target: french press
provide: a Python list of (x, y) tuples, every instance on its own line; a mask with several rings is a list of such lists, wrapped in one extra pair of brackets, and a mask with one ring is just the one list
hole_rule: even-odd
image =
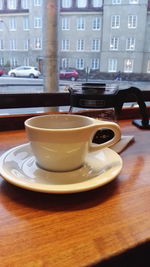
[[(103, 83), (83, 83), (81, 89), (77, 89), (69, 88), (70, 96), (70, 112), (72, 112), (73, 108), (76, 107), (83, 109), (89, 109), (87, 108), (94, 109), (103, 109), (114, 108), (117, 117), (121, 113), (124, 102), (127, 102), (127, 98), (131, 95), (133, 95), (135, 100), (138, 104), (141, 116), (141, 119), (135, 120), (132, 121), (133, 124), (140, 128), (145, 129), (150, 129), (150, 127), (148, 115), (147, 110), (142, 91), (140, 89), (136, 87), (132, 87), (125, 89), (119, 89), (116, 87), (112, 85), (107, 86), (107, 84)], [(103, 142), (104, 137), (105, 135), (105, 139), (104, 141), (108, 140), (113, 137), (113, 133), (108, 130), (103, 129), (105, 130), (103, 131), (98, 131), (94, 139), (99, 143)]]

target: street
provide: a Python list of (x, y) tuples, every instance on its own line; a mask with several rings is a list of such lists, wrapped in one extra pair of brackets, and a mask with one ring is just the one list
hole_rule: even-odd
[[(1, 76), (0, 79), (0, 94), (19, 93), (39, 93), (44, 92), (43, 85), (43, 78), (34, 79), (30, 78), (17, 78), (5, 76)], [(149, 90), (150, 88), (150, 82), (144, 82), (138, 81), (134, 82), (122, 81), (110, 81), (94, 80), (94, 82), (104, 83), (112, 83), (113, 85), (117, 85), (119, 89), (124, 89), (133, 86), (137, 87), (142, 90)], [(1, 109), (0, 111), (0, 115), (19, 114), (40, 113), (45, 112), (45, 108), (23, 108), (19, 109)], [(80, 88), (82, 83), (83, 82), (87, 82), (84, 80), (80, 80), (72, 82), (73, 81), (64, 80), (60, 80), (59, 83), (59, 91), (62, 92), (66, 92), (66, 87), (70, 86), (75, 89), (76, 88)], [(60, 109), (63, 110), (68, 110), (68, 107), (64, 107)], [(93, 80), (88, 80), (88, 82), (93, 82)]]

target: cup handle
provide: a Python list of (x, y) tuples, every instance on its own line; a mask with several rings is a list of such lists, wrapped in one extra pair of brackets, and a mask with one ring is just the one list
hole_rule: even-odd
[(107, 147), (109, 147), (115, 144), (120, 140), (121, 136), (121, 131), (119, 125), (113, 122), (104, 122), (104, 121), (102, 122), (97, 120), (95, 125), (92, 126), (94, 132), (93, 137), (94, 135), (97, 131), (105, 128), (108, 129), (112, 130), (114, 133), (114, 137), (110, 140), (104, 143), (100, 144), (96, 145), (98, 144), (93, 144), (92, 141), (89, 145), (89, 152), (93, 152), (101, 149)]

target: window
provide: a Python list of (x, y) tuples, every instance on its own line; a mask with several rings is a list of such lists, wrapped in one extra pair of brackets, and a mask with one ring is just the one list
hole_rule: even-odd
[(0, 0), (0, 10), (4, 9), (3, 8), (3, 1), (5, 0)]
[(35, 17), (34, 20), (34, 28), (42, 28), (42, 22), (41, 17)]
[(78, 58), (76, 61), (76, 68), (78, 69), (82, 69), (80, 70), (84, 69), (84, 59), (82, 58)]
[(62, 7), (65, 8), (70, 8), (72, 5), (72, 0), (62, 0)]
[(100, 30), (101, 24), (100, 26), (101, 19), (98, 17), (94, 17), (92, 23), (92, 29), (95, 30)]
[(133, 70), (133, 59), (126, 59), (124, 62), (124, 72), (132, 72)]
[(84, 49), (84, 40), (77, 40), (77, 51), (83, 51)]
[(29, 29), (29, 18), (30, 17), (27, 16), (23, 17), (23, 29), (26, 31), (30, 30)]
[(30, 64), (29, 57), (25, 57), (24, 60), (24, 64), (25, 66), (29, 66)]
[(112, 4), (121, 4), (121, 0), (112, 0)]
[(77, 20), (77, 30), (85, 30), (85, 19), (83, 17), (79, 17)]
[[(132, 81), (135, 73), (144, 78), (150, 74), (150, 67), (147, 66), (150, 59), (150, 49), (149, 34), (150, 30), (149, 23), (149, 9), (146, 8), (146, 1), (139, 1), (136, 5), (131, 3), (138, 1), (121, 0), (111, 0), (107, 1), (101, 0), (61, 0), (59, 1), (53, 1), (54, 5), (58, 3), (58, 12), (57, 16), (58, 20), (58, 68), (69, 69), (79, 69), (79, 79), (76, 81), (81, 83), (85, 81), (87, 66), (90, 71), (88, 78), (89, 82), (95, 79), (95, 82), (101, 79), (101, 73), (104, 73), (103, 79), (111, 79), (115, 76), (113, 72), (124, 72), (122, 79)], [(51, 25), (55, 26), (52, 16), (50, 18), (50, 4), (47, 11), (45, 7), (46, 3), (51, 1), (32, 0), (0, 1), (0, 7), (5, 7), (6, 2), (8, 3), (6, 12), (1, 9), (0, 28), (0, 54), (1, 62), (5, 63), (4, 69), (6, 73), (10, 67), (10, 60), (12, 65), (16, 64), (22, 66), (31, 64), (39, 69), (42, 73), (43, 84), (45, 75), (45, 66), (49, 55), (45, 58), (45, 45), (48, 40), (42, 38), (47, 24), (51, 21)], [(30, 93), (37, 92), (36, 86), (25, 88), (13, 86), (13, 92)], [(46, 87), (40, 85), (41, 92), (48, 90)], [(8, 6), (15, 7), (16, 4), (16, 9), (9, 11)], [(58, 81), (60, 91), (62, 91), (62, 84)], [(42, 16), (44, 10), (47, 14), (46, 16)], [(64, 81), (65, 87), (69, 81)], [(52, 34), (49, 28), (49, 36)], [(10, 93), (6, 87), (6, 93)], [(52, 49), (55, 45), (55, 39), (53, 44)], [(48, 15), (48, 21), (45, 20)], [(53, 58), (49, 61), (53, 62)]]
[(77, 0), (77, 7), (79, 8), (83, 8), (87, 6), (87, 0)]
[(8, 8), (11, 9), (16, 9), (16, 0), (8, 0)]
[(127, 37), (126, 44), (126, 50), (135, 50), (135, 38), (131, 37), (129, 37), (128, 39)]
[(94, 70), (99, 69), (99, 59), (97, 58), (93, 58), (91, 64), (91, 69)]
[(150, 60), (148, 60), (147, 67), (147, 73), (150, 73)]
[(108, 62), (108, 72), (117, 72), (117, 59), (109, 59)]
[(129, 15), (128, 18), (128, 28), (136, 28), (137, 26), (137, 16), (135, 15)]
[(138, 4), (139, 0), (129, 0), (129, 4)]
[(0, 31), (3, 31), (3, 20), (1, 20), (0, 23)]
[(17, 59), (15, 57), (11, 57), (10, 60), (10, 64), (13, 68), (14, 67), (18, 65)]
[(120, 26), (120, 16), (118, 15), (113, 15), (111, 18), (111, 28), (119, 28)]
[(64, 51), (68, 51), (70, 48), (70, 41), (68, 40), (62, 40), (62, 45), (61, 50)]
[(24, 40), (23, 45), (24, 43), (24, 50), (29, 50), (29, 40), (27, 39), (28, 40)]
[(2, 57), (0, 57), (0, 66), (3, 66), (4, 64), (4, 58)]
[(96, 39), (92, 40), (92, 51), (100, 51), (100, 40), (99, 39)]
[(63, 17), (62, 20), (62, 30), (69, 30), (70, 26), (70, 21), (68, 17)]
[(38, 37), (34, 39), (34, 48), (37, 49), (41, 49), (42, 47), (42, 42), (41, 37)]
[(0, 50), (3, 50), (4, 48), (4, 43), (3, 39), (0, 39)]
[(16, 17), (10, 17), (9, 20), (9, 30), (12, 31), (16, 31), (17, 28)]
[(16, 50), (16, 46), (17, 48), (16, 44), (16, 40), (12, 39), (11, 41), (10, 39), (10, 50)]
[(23, 9), (28, 9), (29, 7), (29, 0), (22, 0), (21, 4)]
[(62, 70), (63, 69), (69, 68), (69, 59), (67, 58), (62, 58), (61, 63)]
[(98, 8), (98, 7), (102, 7), (102, 0), (94, 0), (92, 1), (93, 3), (93, 7)]
[(117, 37), (112, 37), (110, 40), (110, 50), (118, 50), (119, 40), (119, 38)]
[(34, 6), (41, 6), (42, 4), (42, 0), (34, 0)]

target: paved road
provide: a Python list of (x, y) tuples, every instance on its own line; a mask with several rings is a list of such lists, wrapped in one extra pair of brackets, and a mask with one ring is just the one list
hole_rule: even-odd
[[(0, 76), (0, 93), (12, 93), (25, 92), (23, 93), (32, 92), (43, 92), (43, 78), (36, 79), (26, 78), (14, 78), (6, 76), (2, 76), (1, 78)], [(136, 86), (143, 90), (149, 90), (150, 88), (150, 82), (144, 82), (138, 81), (134, 82), (122, 81), (115, 82), (106, 80), (107, 81), (98, 80), (94, 80), (95, 83), (96, 82), (103, 82), (116, 84), (118, 85), (120, 89), (129, 87), (130, 86)], [(68, 86), (69, 85), (73, 87), (73, 88), (76, 87), (80, 86), (82, 82), (85, 82), (85, 80), (79, 80), (75, 82), (73, 82), (65, 80), (60, 80), (59, 84), (60, 86), (60, 91), (64, 91), (67, 85)], [(88, 82), (94, 81), (92, 80), (88, 80), (90, 81)]]

